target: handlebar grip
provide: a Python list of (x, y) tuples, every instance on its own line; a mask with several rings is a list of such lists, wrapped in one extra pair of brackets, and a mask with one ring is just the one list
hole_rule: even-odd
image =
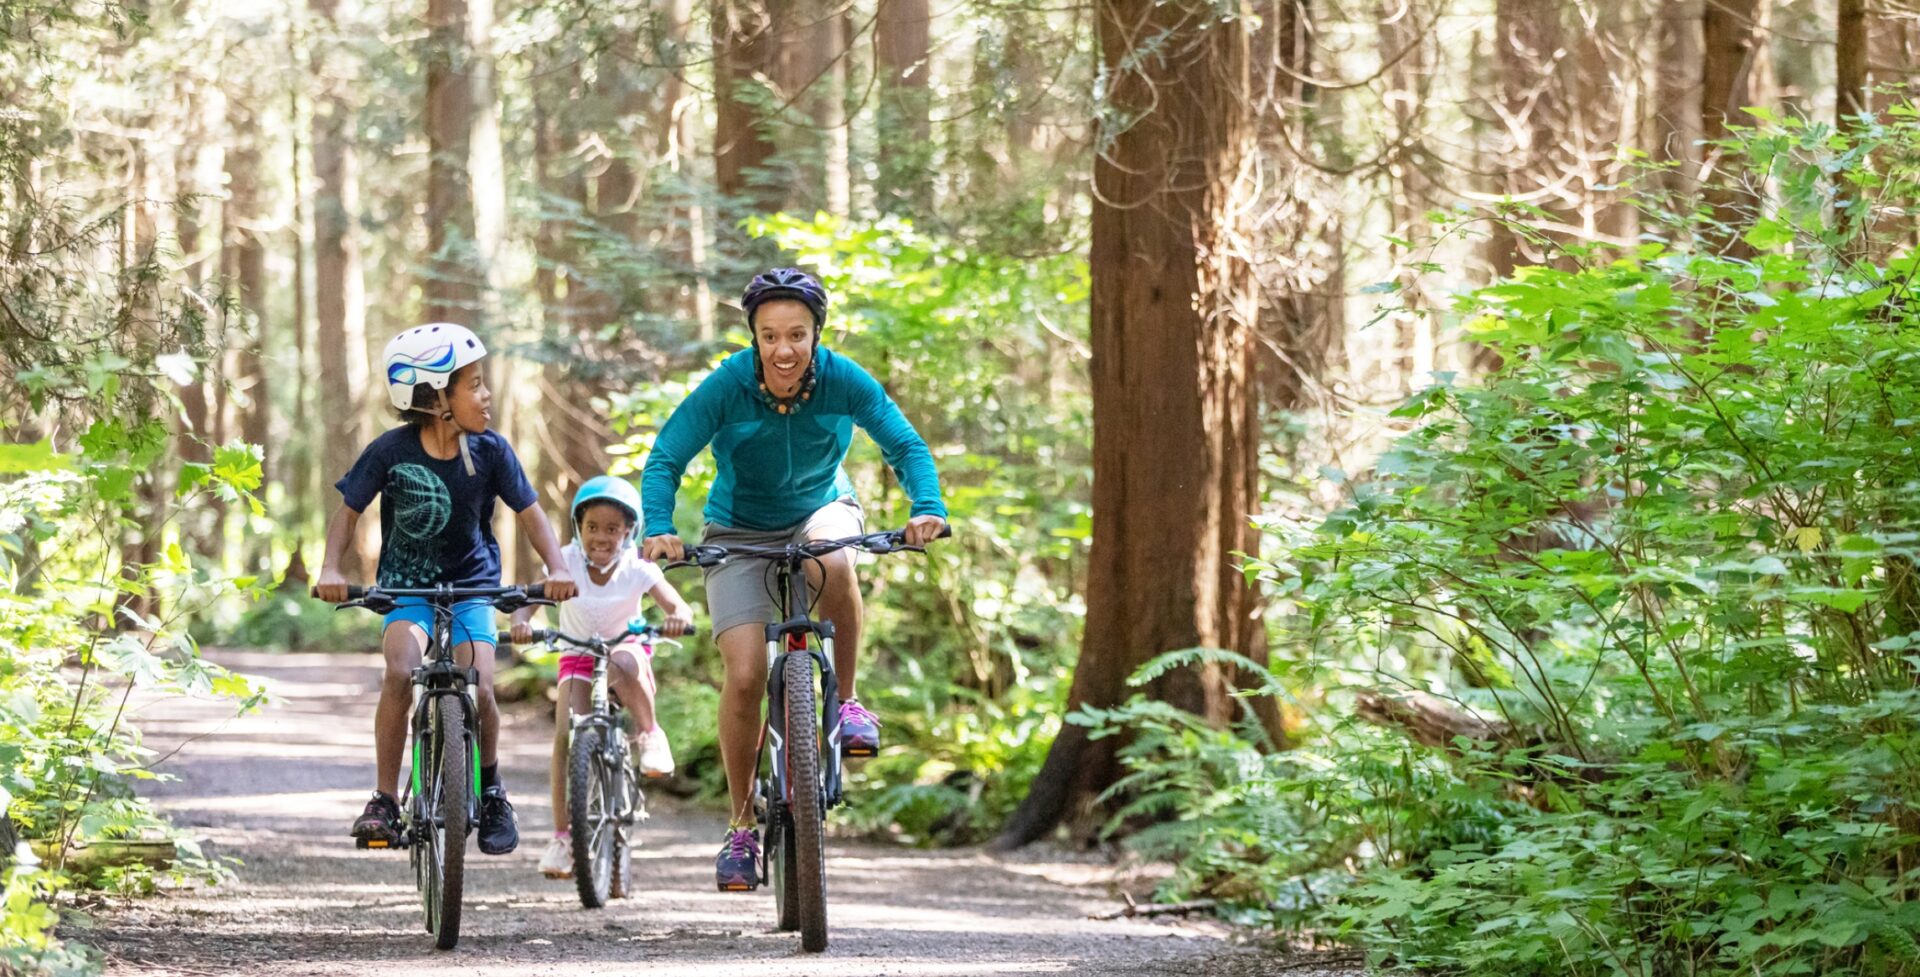
[[(359, 600), (364, 598), (368, 589), (366, 586), (350, 585), (347, 589), (347, 595), (345, 600), (350, 601)], [(317, 586), (309, 588), (309, 597), (319, 599)]]
[(950, 538), (952, 535), (952, 528), (950, 523), (944, 523), (941, 531), (937, 534), (936, 538)]
[(498, 631), (496, 635), (496, 644), (503, 645), (509, 645), (514, 644), (511, 631)]
[(530, 584), (525, 588), (525, 592), (528, 598), (536, 600), (545, 599), (545, 583)]
[[(540, 643), (548, 640), (550, 632), (546, 629), (534, 629), (530, 635), (528, 643)], [(498, 631), (496, 638), (496, 644), (509, 645), (514, 644), (511, 631)]]

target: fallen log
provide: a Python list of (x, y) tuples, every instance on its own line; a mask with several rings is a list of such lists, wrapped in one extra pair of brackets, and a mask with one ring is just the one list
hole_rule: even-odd
[(1423, 692), (1412, 691), (1389, 694), (1376, 691), (1358, 693), (1355, 712), (1363, 719), (1373, 724), (1401, 729), (1417, 742), (1434, 747), (1451, 748), (1458, 736), (1478, 741), (1510, 744), (1514, 732), (1509, 723), (1484, 718), (1469, 712), (1449, 700)]

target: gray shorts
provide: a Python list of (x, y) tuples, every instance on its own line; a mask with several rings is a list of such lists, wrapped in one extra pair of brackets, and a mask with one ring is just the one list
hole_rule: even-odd
[[(712, 635), (717, 637), (733, 627), (749, 624), (765, 625), (780, 620), (775, 565), (765, 560), (743, 559), (705, 570), (706, 597)], [(864, 512), (854, 499), (844, 497), (815, 511), (808, 519), (795, 529), (784, 531), (755, 531), (708, 524), (702, 539), (703, 544), (772, 547), (814, 539), (835, 539), (865, 533)]]

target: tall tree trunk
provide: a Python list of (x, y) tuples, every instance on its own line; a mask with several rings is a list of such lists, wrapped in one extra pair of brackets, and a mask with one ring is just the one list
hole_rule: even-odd
[[(291, 145), (288, 173), (292, 200), (291, 250), (292, 268), (290, 322), (294, 368), (292, 406), (276, 429), (276, 439), (284, 445), (277, 474), (286, 494), (286, 523), (296, 528), (284, 580), (306, 583), (307, 574), (303, 561), (303, 536), (312, 519), (317, 463), (314, 438), (291, 438), (291, 420), (309, 416), (310, 375), (313, 365), (309, 356), (308, 332), (307, 265), (309, 236), (307, 189), (303, 174), (308, 149), (300, 129), (302, 84), (297, 80), (287, 85), (287, 122)], [(288, 64), (297, 70), (299, 54), (296, 27), (291, 17), (287, 37)]]
[[(1091, 239), (1094, 430), (1094, 525), (1084, 638), (1067, 708), (1112, 706), (1127, 697), (1126, 676), (1161, 652), (1201, 645), (1262, 655), (1255, 592), (1236, 568), (1233, 554), (1258, 549), (1248, 518), (1256, 500), (1257, 421), (1251, 387), (1257, 302), (1247, 258), (1252, 240), (1246, 227), (1251, 155), (1248, 10), (1221, 12), (1200, 0), (1101, 0), (1096, 30), (1112, 120), (1094, 164), (1096, 188)], [(1039, 837), (1118, 779), (1114, 738), (1091, 740), (1082, 726), (1064, 726), (1029, 793), (1002, 836), (1002, 845), (1018, 845)], [(1218, 722), (1234, 719), (1233, 675), (1221, 666), (1173, 670), (1151, 684), (1147, 694)], [(1153, 37), (1150, 51), (1133, 46)]]
[(470, 173), (474, 111), (473, 52), (469, 43), (469, 9), (467, 0), (428, 0), (428, 37), (425, 55), (426, 97), (424, 120), (429, 148), (426, 220), (428, 241), (428, 258), (423, 290), (423, 315), (426, 320), (472, 323), (480, 308), (479, 283), (472, 260), (476, 250), (474, 197)]
[[(714, 140), (716, 186), (724, 197), (741, 200), (754, 212), (776, 212), (784, 203), (784, 194), (767, 169), (776, 149), (762, 108), (777, 96), (767, 87), (774, 71), (778, 46), (768, 5), (742, 0), (713, 0), (711, 22), (713, 37), (716, 113)], [(785, 4), (789, 0), (771, 0), (772, 4)]]
[(1866, 0), (1838, 0), (1836, 48), (1836, 125), (1844, 130), (1857, 124), (1858, 117), (1867, 111), (1868, 50), (1867, 13)]
[[(1272, 411), (1294, 411), (1310, 404), (1342, 351), (1346, 326), (1344, 310), (1344, 212), (1340, 187), (1328, 175), (1306, 166), (1285, 167), (1297, 148), (1311, 143), (1309, 112), (1318, 93), (1300, 79), (1314, 76), (1308, 39), (1312, 34), (1311, 5), (1305, 0), (1261, 0), (1256, 6), (1260, 27), (1253, 37), (1257, 124), (1265, 158), (1281, 168), (1282, 179), (1271, 181), (1276, 199), (1269, 246), (1258, 250), (1256, 270), (1263, 292), (1261, 382), (1263, 406)], [(1269, 726), (1276, 737), (1281, 734), (1277, 705), (1261, 699), (1255, 706), (1274, 708)]]
[[(272, 336), (266, 293), (265, 248), (262, 231), (265, 215), (258, 182), (262, 174), (261, 130), (256, 120), (253, 91), (230, 92), (228, 113), (233, 142), (226, 156), (229, 197), (225, 218), (223, 257), (229, 282), (236, 284), (248, 322), (245, 335), (238, 340), (238, 376), (245, 398), (236, 404), (241, 439), (262, 449), (263, 470), (271, 471), (281, 449), (271, 439), (272, 400), (265, 366)], [(262, 572), (261, 559), (270, 553), (270, 539), (257, 534), (246, 534), (243, 563), (250, 572)]]
[[(315, 96), (311, 141), (314, 160), (315, 298), (321, 412), (329, 422), (321, 463), (323, 500), (334, 501), (333, 483), (347, 472), (367, 438), (365, 406), (368, 395), (368, 353), (365, 323), (365, 285), (357, 223), (360, 209), (357, 160), (353, 137), (354, 109), (342, 93), (334, 37), (339, 0), (311, 0), (311, 8), (323, 26), (324, 34), (311, 59)], [(362, 532), (344, 556), (341, 569), (349, 579), (365, 579), (369, 567), (366, 533)]]
[(879, 134), (877, 195), (882, 212), (922, 216), (931, 209), (930, 36), (930, 0), (880, 0), (874, 30), (880, 97), (875, 124)]
[(467, 166), (473, 202), (476, 279), (483, 287), (480, 312), (473, 322), (483, 329), (502, 319), (499, 303), (505, 287), (507, 264), (503, 259), (506, 234), (507, 197), (504, 158), (499, 119), (499, 97), (492, 38), (495, 21), (495, 0), (468, 0), (466, 50), (471, 98)]
[[(1730, 135), (1729, 122), (1739, 123), (1741, 107), (1754, 104), (1754, 79), (1762, 42), (1759, 30), (1766, 0), (1705, 0), (1701, 16), (1703, 48), (1701, 106), (1702, 134), (1705, 140), (1724, 140)], [(1750, 207), (1754, 196), (1738, 187), (1738, 162), (1721, 152), (1705, 195), (1717, 227), (1710, 234), (1714, 248), (1739, 257), (1752, 254), (1739, 234), (1730, 230), (1740, 221), (1742, 210)], [(1707, 150), (1710, 158), (1718, 151)]]
[(1696, 5), (1702, 0), (1663, 0), (1657, 7), (1657, 61), (1654, 97), (1649, 122), (1651, 151), (1655, 161), (1674, 164), (1657, 176), (1659, 186), (1671, 194), (1690, 194), (1694, 188), (1700, 156), (1697, 144), (1702, 137), (1702, 77), (1700, 72), (1702, 19)]
[[(704, 344), (712, 341), (716, 333), (708, 270), (708, 212), (701, 193), (690, 188), (687, 174), (691, 171), (697, 140), (695, 125), (702, 100), (689, 90), (680, 70), (668, 70), (662, 90), (662, 108), (664, 115), (657, 128), (661, 142), (659, 156), (677, 177), (674, 193), (682, 201), (674, 210), (673, 230), (679, 259), (686, 278), (684, 305), (695, 326), (695, 339)], [(685, 50), (690, 40), (692, 0), (668, 0), (664, 47), (671, 52)]]

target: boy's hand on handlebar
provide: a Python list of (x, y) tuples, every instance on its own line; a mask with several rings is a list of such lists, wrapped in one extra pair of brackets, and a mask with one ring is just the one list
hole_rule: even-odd
[(570, 599), (576, 595), (577, 591), (576, 585), (568, 572), (564, 568), (556, 570), (550, 570), (543, 582), (545, 599), (560, 602)]
[(323, 569), (317, 582), (312, 589), (314, 596), (321, 600), (337, 604), (347, 600), (349, 583), (339, 571), (331, 569)]
[(643, 545), (643, 557), (651, 562), (659, 563), (678, 561), (686, 558), (685, 545), (679, 536), (671, 534), (663, 534), (646, 538)]
[(905, 545), (920, 547), (937, 538), (946, 527), (946, 521), (937, 515), (923, 515), (912, 518), (903, 529), (902, 538)]

